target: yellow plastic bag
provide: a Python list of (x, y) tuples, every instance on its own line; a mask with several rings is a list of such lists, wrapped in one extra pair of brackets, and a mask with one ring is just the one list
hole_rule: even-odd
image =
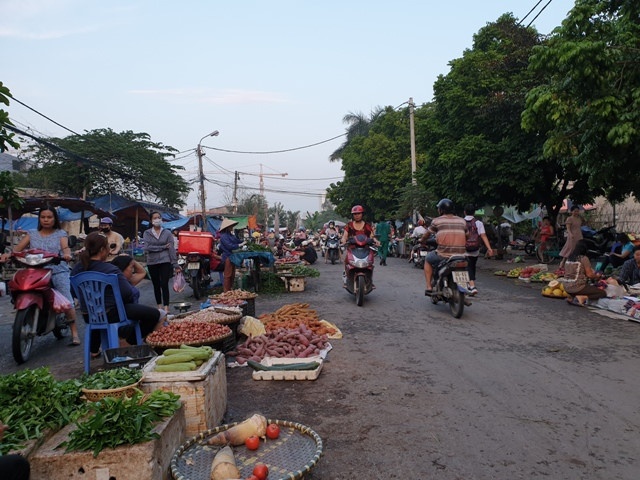
[(242, 320), (238, 331), (248, 337), (253, 337), (261, 335), (266, 334), (266, 330), (264, 324), (259, 320), (254, 317), (250, 316), (245, 316)]

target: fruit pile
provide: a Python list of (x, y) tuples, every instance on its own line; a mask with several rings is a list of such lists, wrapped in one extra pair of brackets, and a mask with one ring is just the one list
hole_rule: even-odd
[(564, 289), (563, 284), (556, 280), (552, 280), (542, 291), (542, 295), (552, 297), (560, 298), (564, 298), (568, 296), (567, 292)]
[(521, 269), (518, 278), (523, 279), (531, 279), (531, 277), (535, 274), (540, 273), (541, 269), (537, 267), (526, 267)]

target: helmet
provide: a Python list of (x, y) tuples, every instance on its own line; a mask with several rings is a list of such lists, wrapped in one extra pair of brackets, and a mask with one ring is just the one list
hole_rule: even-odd
[(444, 198), (438, 202), (437, 206), (438, 210), (442, 212), (443, 213), (452, 213), (454, 208), (454, 205), (452, 201), (448, 199)]
[(360, 205), (355, 205), (351, 210), (351, 214), (362, 213), (364, 213), (364, 208)]

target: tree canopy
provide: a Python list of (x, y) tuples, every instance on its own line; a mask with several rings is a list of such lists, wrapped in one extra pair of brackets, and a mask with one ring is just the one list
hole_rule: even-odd
[[(9, 147), (18, 148), (20, 145), (13, 140), (14, 133), (8, 131), (5, 125), (12, 125), (9, 119), (9, 115), (4, 109), (0, 109), (0, 152), (4, 152)], [(9, 106), (9, 99), (11, 96), (10, 91), (0, 80), (0, 103)]]
[(186, 180), (181, 177), (178, 172), (182, 167), (170, 164), (168, 160), (177, 152), (174, 148), (152, 141), (148, 134), (129, 131), (118, 133), (110, 129), (97, 129), (84, 134), (51, 139), (45, 144), (37, 144), (31, 148), (33, 152), (31, 159), (35, 164), (27, 173), (26, 184), (32, 187), (43, 187), (66, 195), (94, 197), (109, 193), (116, 193), (128, 198), (149, 200), (172, 208), (182, 208), (190, 188)]
[(590, 196), (605, 194), (611, 201), (618, 201), (631, 194), (638, 194), (640, 186), (640, 174), (638, 167), (640, 148), (640, 3), (636, 0), (578, 0), (567, 17), (544, 44), (535, 48), (531, 60), (531, 71), (546, 73), (547, 81), (533, 88), (528, 94), (522, 123), (528, 131), (544, 135), (543, 155), (547, 158), (559, 158), (566, 167), (576, 169), (588, 185)]

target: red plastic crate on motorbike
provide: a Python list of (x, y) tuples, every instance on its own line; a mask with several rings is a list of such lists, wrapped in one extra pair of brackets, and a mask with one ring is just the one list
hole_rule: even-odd
[(180, 231), (178, 235), (178, 254), (185, 255), (189, 253), (196, 253), (209, 256), (211, 254), (213, 245), (214, 237), (210, 232)]

